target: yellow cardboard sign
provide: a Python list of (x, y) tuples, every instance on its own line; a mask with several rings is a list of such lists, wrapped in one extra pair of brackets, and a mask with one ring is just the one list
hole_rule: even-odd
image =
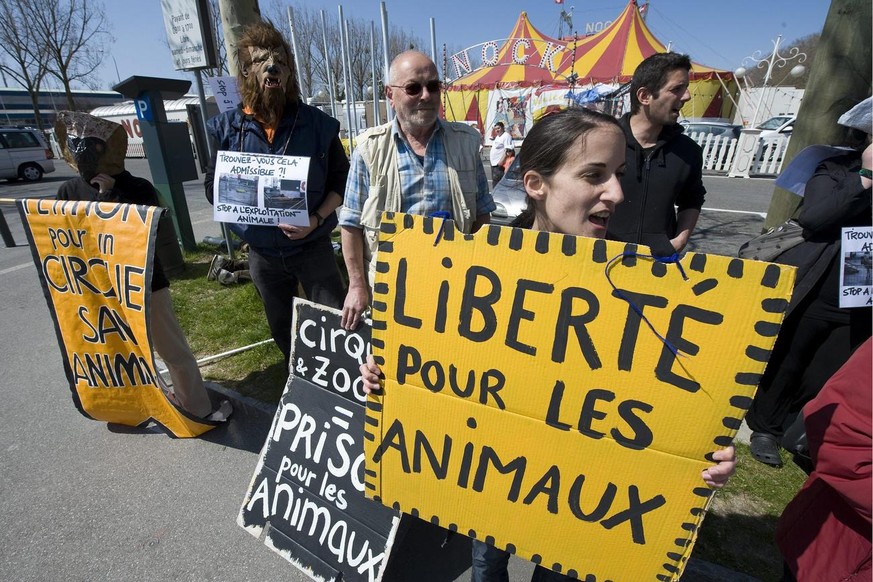
[(459, 234), (451, 224), (415, 215), (383, 214), (373, 305), (373, 349), (385, 375), (384, 394), (368, 398), (365, 440), (367, 493), (383, 503), (514, 552), (519, 556), (580, 579), (613, 580), (679, 579), (711, 495), (700, 475), (711, 464), (706, 455), (731, 443), (754, 393), (781, 324), (794, 281), (793, 267), (688, 252), (677, 266), (638, 256), (636, 245), (492, 226), (472, 236)]
[(76, 407), (88, 418), (137, 427), (154, 419), (177, 437), (195, 437), (213, 428), (215, 423), (201, 422), (170, 403), (158, 386), (148, 327), (149, 300), (156, 229), (162, 208), (106, 203), (30, 199), (19, 201), (19, 209), (56, 331)]

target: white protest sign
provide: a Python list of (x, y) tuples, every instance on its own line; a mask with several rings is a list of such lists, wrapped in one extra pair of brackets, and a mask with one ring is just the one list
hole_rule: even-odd
[(214, 185), (214, 221), (264, 225), (289, 224), (297, 226), (310, 226), (310, 216), (306, 192), (309, 161), (309, 157), (219, 151), (217, 155)]
[(235, 109), (241, 101), (236, 78), (232, 76), (221, 76), (219, 77), (209, 77), (207, 81), (215, 98), (215, 101), (220, 113), (230, 110)]
[(842, 229), (841, 253), (840, 292), (840, 308), (867, 307), (873, 305), (871, 298), (871, 286), (873, 286), (873, 227), (847, 227)]
[(188, 70), (215, 66), (210, 61), (202, 30), (198, 0), (161, 0), (168, 43), (176, 70)]

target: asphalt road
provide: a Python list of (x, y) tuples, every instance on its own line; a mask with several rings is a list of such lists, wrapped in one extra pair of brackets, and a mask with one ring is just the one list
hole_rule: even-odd
[[(239, 406), (232, 421), (199, 439), (174, 440), (155, 430), (128, 429), (86, 419), (73, 407), (53, 328), (16, 210), (9, 203), (0, 204), (17, 246), (0, 250), (0, 410), (0, 497), (0, 580), (30, 581), (155, 580), (307, 580), (302, 575), (234, 522), (269, 427), (270, 409), (263, 406)], [(706, 177), (707, 203), (692, 243), (693, 250), (731, 255), (742, 241), (759, 232), (773, 188), (771, 180)], [(198, 180), (184, 184), (196, 239), (220, 234)], [(57, 171), (36, 184), (0, 182), (0, 198), (53, 196), (59, 184), (74, 174), (60, 161)], [(753, 580), (692, 560), (682, 580), (688, 582)], [(510, 567), (513, 582), (528, 580), (533, 566), (514, 557)], [(146, 161), (128, 160), (128, 169), (138, 176), (150, 177)]]

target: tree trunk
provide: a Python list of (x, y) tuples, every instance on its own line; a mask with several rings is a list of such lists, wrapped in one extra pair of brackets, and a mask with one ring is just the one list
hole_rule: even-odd
[(64, 80), (64, 88), (68, 105), (68, 109), (71, 111), (75, 111), (76, 107), (74, 98), (72, 94), (69, 81)]
[(39, 88), (38, 86), (35, 88), (28, 88), (28, 92), (30, 96), (34, 112), (35, 119), (37, 127), (42, 133), (44, 130), (43, 122), (41, 117), (39, 105)]
[[(873, 42), (870, 23), (873, 18), (873, 6), (869, 0), (832, 0), (819, 43), (807, 86), (786, 155), (785, 165), (805, 147), (815, 144), (827, 144), (840, 145), (844, 138), (845, 128), (837, 124), (838, 117), (871, 94), (871, 46)], [(780, 188), (775, 188), (765, 223), (765, 229), (779, 224), (791, 216), (800, 204), (801, 197)]]
[(227, 57), (228, 70), (231, 75), (237, 76), (239, 71), (239, 65), (236, 53), (236, 46), (244, 28), (248, 25), (261, 20), (261, 15), (257, 0), (219, 0), (222, 26)]

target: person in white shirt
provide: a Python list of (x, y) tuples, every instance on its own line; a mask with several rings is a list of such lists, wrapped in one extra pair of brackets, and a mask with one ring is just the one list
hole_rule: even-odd
[(511, 135), (505, 131), (504, 123), (497, 121), (494, 126), (496, 134), (492, 141), (490, 153), (490, 160), (492, 175), (492, 187), (496, 185), (502, 178), (504, 173), (504, 169), (502, 164), (506, 150), (513, 148), (513, 143)]

